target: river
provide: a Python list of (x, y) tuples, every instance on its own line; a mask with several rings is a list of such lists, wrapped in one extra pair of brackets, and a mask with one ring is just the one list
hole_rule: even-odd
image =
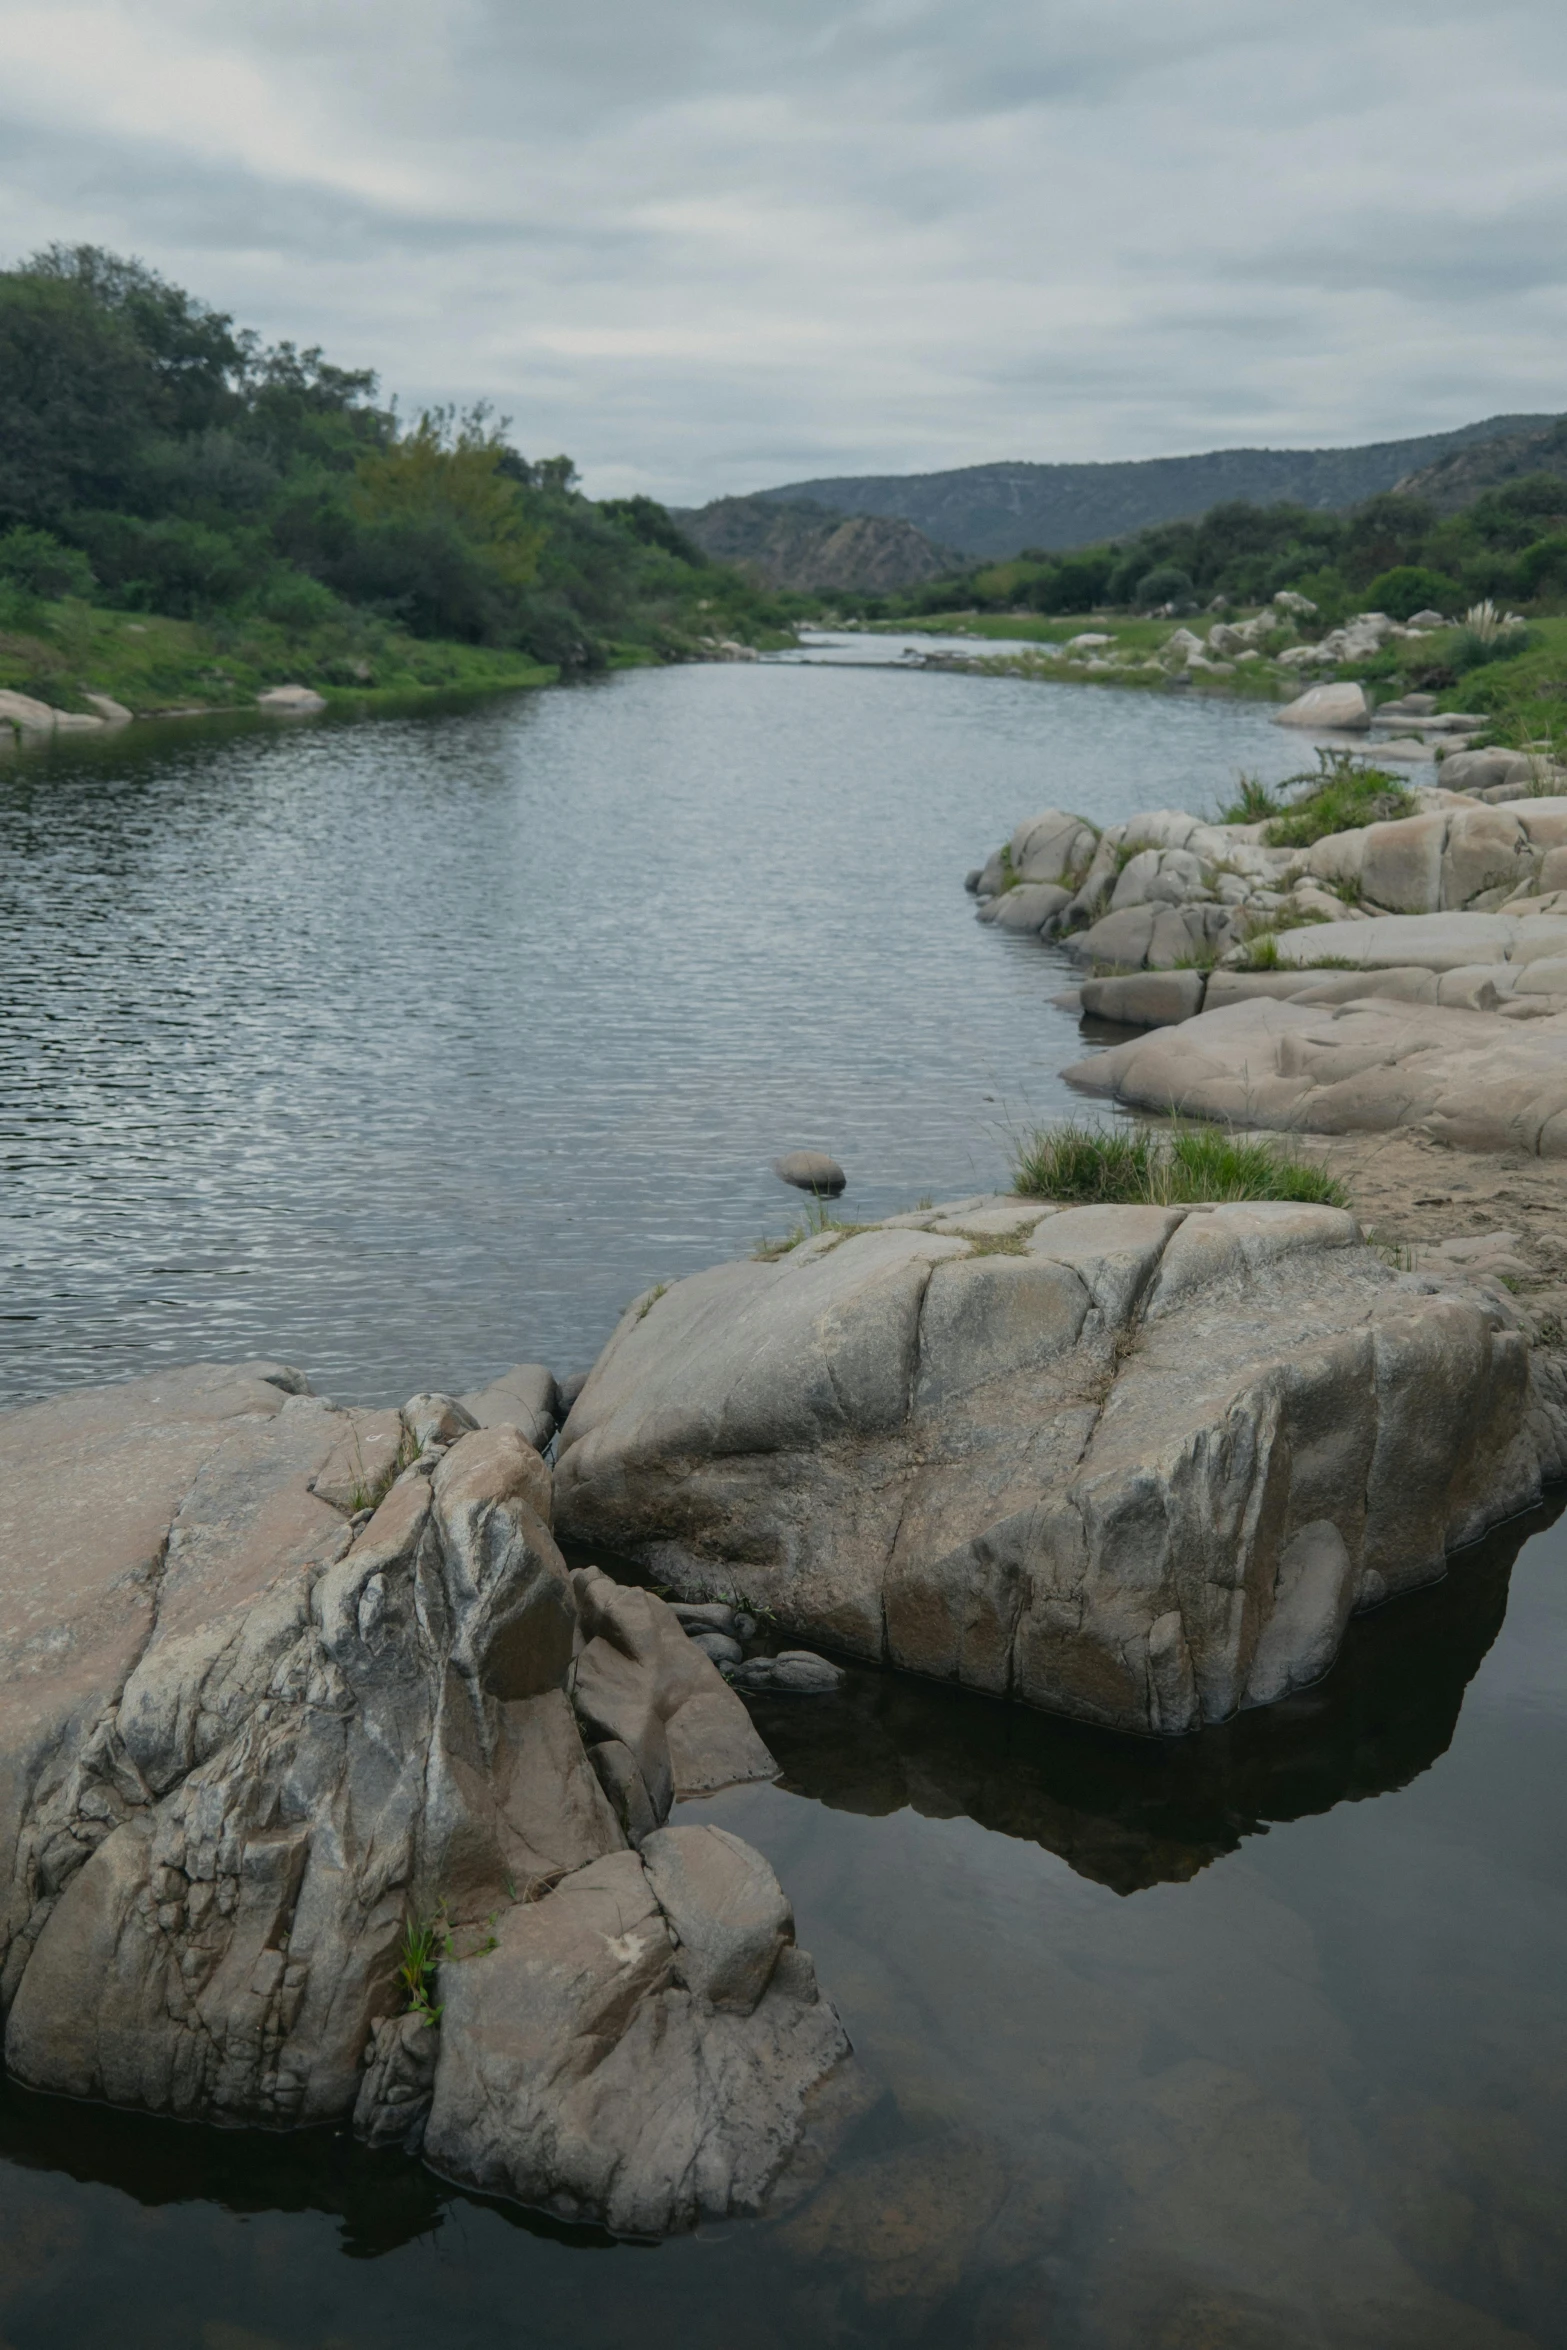
[[(993, 2350), (1547, 2350), (1564, 2338), (1567, 1530), (1550, 1505), (1460, 1557), (1442, 1586), (1356, 1623), (1328, 1681), (1283, 1705), (1170, 1747), (1115, 1739), (865, 1670), (837, 1701), (757, 1706), (784, 1777), (698, 1807), (767, 1851), (795, 1900), (800, 1930), (883, 2098), (841, 2173), (801, 2218), (648, 2249), (613, 2245), (465, 2195), (335, 2132), (269, 2140), (94, 2112), (0, 2088), (0, 2345), (25, 2350), (112, 2339), (129, 2350), (470, 2350), (533, 2337), (574, 2350), (940, 2346)], [(1004, 1180), (1008, 1130), (1069, 1104), (1056, 1072), (1078, 1042), (1057, 956), (977, 927), (960, 878), (1021, 816), (1053, 803), (1105, 820), (1154, 804), (1206, 806), (1243, 770), (1276, 779), (1301, 755), (1254, 707), (833, 662), (673, 669), (433, 714), (291, 726), (232, 719), (74, 739), (0, 764), (0, 1142), (6, 1166), (0, 1377), (9, 1400), (179, 1359), (276, 1353), (347, 1401), (473, 1384), (517, 1358), (586, 1365), (630, 1295), (783, 1228), (797, 1210), (768, 1161), (791, 1144), (834, 1149), (862, 1216)]]

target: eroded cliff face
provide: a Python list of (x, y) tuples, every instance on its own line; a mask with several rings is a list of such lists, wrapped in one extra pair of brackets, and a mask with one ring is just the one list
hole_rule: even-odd
[(787, 1624), (857, 1653), (1125, 1730), (1180, 1732), (1282, 1696), (1328, 1668), (1351, 1612), (1440, 1575), (1448, 1551), (1526, 1504), (1567, 1465), (1567, 1405), (1555, 1356), (1536, 1353), (1496, 1300), (1463, 1285), (1396, 1276), (1341, 1210), (1299, 1206), (1051, 1208), (1018, 1199), (974, 1199), (844, 1236), (825, 1232), (775, 1262), (721, 1265), (631, 1309), (595, 1367), (561, 1437), (556, 1504), (566, 1531), (640, 1555), (689, 1595), (738, 1585)]
[[(633, 2037), (592, 2178), (561, 2157), (552, 2101), (567, 2096), (584, 1986), (557, 1989), (560, 2045), (512, 2063), (508, 2097), (487, 2113), (483, 2155), (443, 2086), (448, 2062), (469, 2077), (515, 2028), (505, 1951), (581, 1912), (580, 1879), (610, 1862), (640, 1877), (636, 1847), (659, 1832), (677, 1795), (773, 1772), (742, 1705), (656, 1597), (565, 1566), (550, 1532), (551, 1472), (515, 1423), (479, 1428), (451, 1399), (419, 1398), (404, 1416), (338, 1411), (283, 1365), (184, 1370), (64, 1398), (0, 1419), (0, 1467), (8, 1500), (0, 1594), (0, 1851), (6, 2064), (29, 2086), (194, 2118), (288, 2126), (359, 2113), (367, 2135), (418, 2143), (432, 2099), (442, 2108), (442, 2167), (596, 2218), (610, 2214), (593, 2181), (614, 2182), (620, 2222), (653, 2232), (760, 2200), (799, 2142), (806, 2101), (847, 2054), (766, 1863), (746, 1855), (775, 1894), (772, 1937), (754, 1955), (751, 2007), (720, 2025), (696, 1960), (699, 1902), (682, 1930), (650, 1891), (652, 1972), (628, 1948), (604, 1961), (619, 2031)], [(688, 2117), (689, 2160), (660, 2169), (644, 2151), (649, 2111), (683, 2095), (709, 2030), (747, 2041), (766, 2097), (711, 2097)], [(406, 2008), (397, 1970), (410, 1924), (436, 1923), (441, 1982), (463, 2027), (454, 2038)], [(649, 2003), (683, 2018), (685, 2069), (667, 2060)]]

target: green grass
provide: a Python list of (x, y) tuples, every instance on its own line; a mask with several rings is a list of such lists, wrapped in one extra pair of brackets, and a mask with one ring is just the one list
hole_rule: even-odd
[(1186, 1204), (1273, 1200), (1347, 1206), (1343, 1186), (1320, 1167), (1297, 1158), (1283, 1144), (1237, 1139), (1220, 1128), (1177, 1128), (1166, 1137), (1142, 1129), (1100, 1128), (1070, 1122), (1037, 1132), (1016, 1146), (1013, 1162), (1014, 1188), (1020, 1195), (1085, 1204)]
[(875, 1228), (868, 1224), (838, 1219), (830, 1214), (821, 1200), (817, 1199), (803, 1210), (800, 1223), (785, 1235), (775, 1238), (764, 1235), (752, 1246), (753, 1261), (770, 1262), (778, 1260), (806, 1241), (825, 1234), (840, 1238), (853, 1236)]
[(332, 703), (372, 707), (430, 695), (544, 686), (558, 673), (515, 652), (415, 638), (370, 617), (356, 615), (299, 633), (259, 619), (218, 618), (202, 623), (115, 611), (69, 600), (12, 608), (0, 628), (0, 687), (21, 691), (64, 711), (85, 712), (87, 691), (109, 695), (137, 714), (253, 706), (256, 695), (270, 685), (289, 682), (311, 686)]
[(450, 1937), (438, 1923), (410, 1921), (406, 1926), (395, 1977), (396, 1984), (403, 1993), (409, 2010), (422, 2016), (427, 2025), (438, 2024), (442, 2010), (432, 1999), (444, 1946), (449, 1951)]

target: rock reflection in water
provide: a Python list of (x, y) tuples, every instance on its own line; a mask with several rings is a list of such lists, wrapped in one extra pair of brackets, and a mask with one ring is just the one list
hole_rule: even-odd
[(997, 1833), (1027, 1839), (1064, 1858), (1077, 1873), (1123, 1894), (1189, 1879), (1258, 1830), (1403, 1787), (1447, 1750), (1468, 1685), (1504, 1622), (1511, 1569), (1523, 1542), (1553, 1522), (1567, 1503), (1559, 1496), (1466, 1549), (1442, 1582), (1354, 1622), (1333, 1670), (1311, 1689), (1191, 1737), (1165, 1742), (1104, 1733), (904, 1675), (853, 1670), (836, 1700), (754, 1700), (752, 1714), (782, 1767), (784, 1788), (839, 1810), (880, 1818), (909, 1807), (927, 1819), (966, 1817)]

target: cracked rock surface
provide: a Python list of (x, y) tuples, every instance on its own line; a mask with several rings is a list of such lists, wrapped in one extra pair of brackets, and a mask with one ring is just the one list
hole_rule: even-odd
[[(0, 1985), (7, 2068), (29, 2086), (192, 2118), (284, 2127), (352, 2114), (375, 2143), (416, 2142), (434, 2098), (445, 2166), (474, 2177), (443, 2069), (510, 2031), (511, 1976), (476, 1953), (555, 1932), (583, 1872), (612, 1863), (647, 1886), (633, 1845), (697, 1833), (662, 1828), (676, 1797), (774, 1771), (741, 1703), (656, 1597), (565, 1566), (550, 1531), (551, 1473), (524, 1434), (548, 1399), (515, 1375), (517, 1421), (443, 1409), (452, 1399), (417, 1397), (411, 1415), (341, 1411), (285, 1365), (198, 1366), (68, 1395), (0, 1418)], [(534, 2037), (540, 2076), (514, 2075), (535, 2132), (535, 2156), (511, 2164), (509, 2191), (606, 2217), (593, 2180), (619, 2179), (654, 2115), (685, 2096), (689, 2160), (662, 2203), (649, 2185), (635, 2205), (639, 2230), (756, 2204), (795, 2148), (811, 2094), (847, 2053), (841, 2029), (783, 1924), (788, 1908), (760, 1857), (734, 1846), (741, 1949), (715, 1914), (714, 1867), (674, 1873), (688, 1946), (705, 1954), (686, 1980), (656, 1898), (663, 1973), (645, 1985), (629, 1950), (555, 1996), (560, 2048)], [(573, 2093), (569, 2053), (609, 2015), (627, 2031), (592, 2179), (550, 2166), (564, 2125), (550, 2101)], [(410, 1924), (441, 1923), (439, 1994), (463, 2026), (437, 2031), (408, 2014), (394, 1975)], [(645, 1998), (684, 2002), (680, 2035), (645, 2028)], [(754, 1917), (773, 1939), (751, 1951), (742, 1930)], [(611, 1727), (625, 1767), (602, 1767)], [(710, 2088), (691, 2106), (693, 2066)], [(608, 1999), (591, 2027), (580, 2003)]]
[(1447, 1552), (1533, 1500), (1567, 1465), (1567, 1387), (1559, 1358), (1456, 1267), (1443, 1279), (1395, 1274), (1342, 1210), (1272, 1203), (1188, 1208), (1048, 1206), (1012, 1198), (967, 1200), (847, 1235), (825, 1232), (778, 1259), (717, 1265), (623, 1318), (571, 1411), (556, 1466), (556, 1517), (567, 1533), (636, 1554), (690, 1598), (731, 1589), (838, 1648), (1125, 1730), (1181, 1732), (1303, 1687), (1331, 1664), (1350, 1613), (1441, 1575)]

